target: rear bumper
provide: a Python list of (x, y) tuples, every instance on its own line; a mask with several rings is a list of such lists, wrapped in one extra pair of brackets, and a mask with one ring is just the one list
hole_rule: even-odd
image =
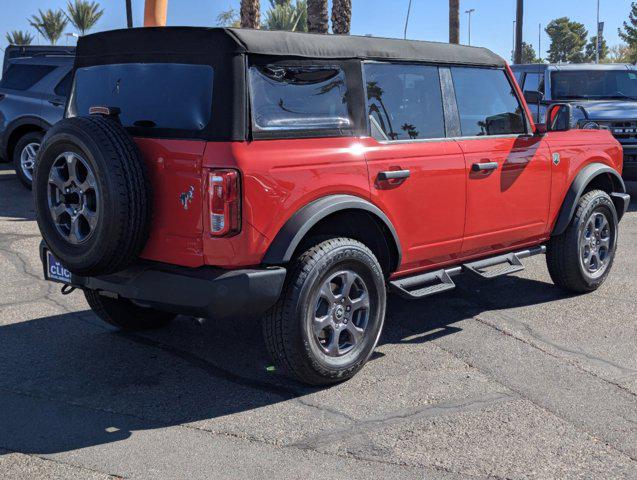
[[(245, 316), (260, 315), (274, 305), (281, 293), (286, 274), (285, 268), (277, 267), (257, 269), (225, 270), (207, 267), (197, 268), (189, 268), (170, 265), (142, 262), (115, 274), (92, 277), (84, 277), (73, 275), (71, 285), (78, 288), (102, 291), (105, 295), (128, 299), (140, 305), (177, 313), (215, 319), (220, 319), (235, 316)], [(44, 245), (41, 245), (41, 258), (44, 258)]]

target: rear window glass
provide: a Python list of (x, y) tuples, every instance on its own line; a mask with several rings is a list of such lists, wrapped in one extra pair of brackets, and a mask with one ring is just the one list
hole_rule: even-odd
[(382, 131), (381, 140), (409, 140), (445, 137), (445, 128), (441, 89), (438, 68), (433, 66), (398, 64), (365, 64), (368, 115), (373, 126)]
[(204, 129), (210, 121), (212, 107), (213, 67), (202, 65), (170, 64), (112, 64), (108, 65), (81, 68), (76, 71), (74, 88), (70, 108), (70, 115), (86, 115), (92, 106), (118, 107), (121, 111), (120, 120), (125, 127), (134, 127), (146, 129), (167, 129), (197, 131)]
[(13, 64), (12, 63), (4, 74), (0, 83), (0, 87), (15, 90), (27, 90), (33, 86), (56, 68), (55, 66), (39, 65)]
[(348, 100), (345, 74), (340, 67), (332, 66), (254, 66), (250, 68), (250, 82), (252, 101), (253, 122), (257, 130), (292, 130), (349, 129), (352, 124), (348, 111)]

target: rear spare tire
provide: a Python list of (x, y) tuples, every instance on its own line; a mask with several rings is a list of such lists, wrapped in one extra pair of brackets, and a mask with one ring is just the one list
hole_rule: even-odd
[(126, 268), (139, 254), (147, 241), (151, 219), (152, 195), (148, 174), (141, 154), (132, 138), (121, 125), (110, 119), (99, 116), (66, 118), (52, 127), (45, 136), (39, 153), (33, 181), (34, 196), (38, 225), (46, 244), (62, 264), (73, 273), (86, 276), (109, 274)]

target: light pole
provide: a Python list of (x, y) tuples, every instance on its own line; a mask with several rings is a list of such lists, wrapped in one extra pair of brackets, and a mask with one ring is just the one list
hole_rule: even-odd
[(475, 9), (470, 9), (464, 12), (467, 14), (468, 14), (468, 45), (471, 46), (471, 16), (475, 11)]
[(514, 63), (515, 55), (515, 47), (516, 27), (516, 20), (513, 20), (512, 42), (511, 59)]
[(596, 42), (595, 63), (599, 65), (599, 52), (601, 39), (600, 38), (600, 27), (599, 29), (600, 23), (600, 0), (597, 0), (597, 29)]
[(404, 33), (404, 39), (408, 38), (407, 37), (407, 33), (408, 25), (410, 14), (412, 2), (412, 0), (409, 0), (408, 8), (405, 22)]

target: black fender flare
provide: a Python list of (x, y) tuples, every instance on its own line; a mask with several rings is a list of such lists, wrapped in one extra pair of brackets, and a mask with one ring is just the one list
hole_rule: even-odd
[(26, 125), (34, 126), (46, 132), (51, 126), (50, 124), (39, 117), (31, 115), (26, 115), (17, 118), (8, 123), (0, 140), (0, 156), (8, 157), (9, 143), (9, 139), (16, 129)]
[[(623, 180), (617, 171), (607, 165), (600, 163), (592, 163), (583, 168), (577, 175), (570, 186), (563, 201), (561, 209), (551, 235), (554, 236), (564, 233), (574, 215), (578, 203), (586, 187), (597, 177), (604, 174), (610, 174), (614, 181), (613, 193), (626, 194), (626, 188)], [(623, 216), (625, 207), (622, 202), (615, 202), (618, 207), (618, 221)]]
[(320, 198), (306, 205), (296, 212), (284, 225), (271, 243), (261, 263), (268, 265), (280, 265), (290, 261), (296, 249), (310, 229), (323, 219), (332, 214), (340, 211), (352, 209), (366, 211), (381, 221), (392, 235), (398, 255), (396, 266), (401, 265), (401, 246), (396, 230), (387, 216), (377, 206), (362, 198), (351, 195), (339, 194)]

